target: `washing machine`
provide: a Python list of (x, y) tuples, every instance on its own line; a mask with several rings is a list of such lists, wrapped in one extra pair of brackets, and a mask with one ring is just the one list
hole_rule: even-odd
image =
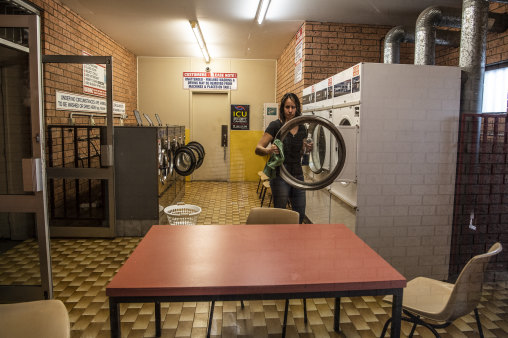
[(167, 127), (157, 127), (157, 138), (158, 170), (158, 191), (159, 197), (168, 188), (169, 178), (168, 179), (170, 161), (168, 151), (168, 132)]
[[(342, 135), (346, 148), (346, 155), (343, 169), (341, 173), (329, 187), (330, 193), (354, 210), (357, 206), (357, 176), (358, 148), (357, 144), (360, 130), (360, 126), (356, 122), (355, 112), (359, 109), (359, 105), (354, 106), (347, 106), (333, 109), (332, 114), (332, 121)], [(338, 154), (336, 150), (338, 146), (334, 139), (331, 143), (332, 150), (331, 165), (333, 166), (338, 160)]]
[[(304, 177), (305, 181), (314, 182), (322, 179), (329, 174), (332, 154), (331, 151), (331, 135), (328, 129), (319, 124), (313, 123), (307, 123), (308, 135), (312, 140), (313, 144), (313, 148), (308, 157), (308, 167), (304, 167)], [(308, 95), (314, 93), (315, 102), (308, 102), (304, 107), (303, 116), (313, 116), (320, 117), (327, 120), (331, 120), (331, 114), (333, 102), (333, 81), (331, 77), (321, 81), (313, 86), (307, 87), (305, 94)], [(329, 223), (330, 198), (327, 189), (323, 189), (306, 191), (306, 199), (307, 203), (306, 212), (306, 217), (313, 223)]]

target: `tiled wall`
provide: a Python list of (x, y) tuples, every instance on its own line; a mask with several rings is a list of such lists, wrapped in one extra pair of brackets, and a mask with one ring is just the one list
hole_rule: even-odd
[[(360, 118), (360, 140), (358, 146), (358, 212), (356, 233), (387, 260), (408, 279), (421, 275), (439, 279), (447, 279), (451, 234), (460, 91), (460, 70), (456, 67), (364, 64), (362, 72)], [(382, 85), (389, 82), (389, 86)]]
[(508, 274), (508, 221), (508, 169), (507, 165), (508, 141), (506, 136), (507, 122), (506, 115), (502, 116), (491, 114), (485, 114), (479, 115), (473, 114), (462, 117), (460, 130), (457, 183), (457, 192), (455, 203), (453, 233), (450, 263), (450, 276), (456, 277), (472, 255), (483, 253), (495, 242), (501, 242), (506, 249), (494, 258), (488, 268), (488, 280), (508, 280)]
[[(455, 210), (449, 273), (451, 278), (456, 278), (468, 259), (472, 256), (486, 251), (494, 242), (499, 241), (506, 247), (508, 246), (508, 210), (504, 196), (508, 191), (506, 178), (508, 170), (505, 157), (508, 149), (503, 141), (491, 137), (483, 139), (480, 147), (473, 146), (476, 142), (476, 136), (463, 132), (460, 141), (462, 146), (459, 155), (457, 193), (455, 199)], [(489, 32), (487, 38), (486, 65), (508, 60), (508, 31), (501, 33)], [(503, 252), (493, 259), (493, 263), (489, 265), (488, 280), (508, 280), (507, 268), (508, 264), (508, 254)], [(454, 48), (438, 46), (436, 50), (436, 64), (457, 66), (459, 62), (459, 48)], [(490, 3), (490, 11), (498, 13), (508, 13), (508, 4)], [(477, 229), (469, 228), (470, 218), (472, 209), (475, 213), (473, 222)], [(483, 125), (494, 125), (493, 119), (483, 119)], [(493, 128), (483, 130), (494, 135)], [(475, 158), (480, 159), (480, 163), (475, 163)], [(504, 127), (503, 122), (498, 125)]]

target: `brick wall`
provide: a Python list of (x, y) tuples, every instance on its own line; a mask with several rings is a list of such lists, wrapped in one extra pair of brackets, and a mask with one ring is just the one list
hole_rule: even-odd
[[(508, 211), (505, 195), (508, 190), (508, 167), (504, 164), (508, 147), (504, 139), (505, 117), (501, 120), (486, 116), (469, 117), (463, 117), (459, 142), (458, 169), (451, 253), (450, 260), (450, 276), (453, 280), (472, 256), (486, 251), (495, 241), (500, 241), (504, 247), (508, 247)], [(508, 60), (508, 31), (501, 33), (487, 33), (486, 65)], [(507, 280), (508, 254), (504, 251), (488, 266), (488, 280)], [(459, 62), (459, 48), (436, 46), (436, 64), (458, 66)], [(508, 13), (508, 4), (490, 3), (490, 12)], [(481, 128), (481, 143), (476, 147), (477, 135), (474, 131), (480, 122)], [(477, 230), (469, 228), (471, 212), (474, 212), (473, 224)], [(494, 133), (494, 125), (497, 129)]]
[[(113, 56), (113, 99), (120, 102), (124, 102), (128, 118), (124, 124), (135, 124), (135, 119), (132, 112), (137, 106), (137, 75), (136, 56), (95, 27), (65, 6), (56, 1), (50, 0), (33, 0), (32, 2), (43, 10), (42, 17), (42, 55), (81, 55), (85, 51), (96, 56)], [(83, 85), (82, 80), (83, 76), (82, 65), (68, 64), (46, 64), (43, 79), (44, 83), (45, 119), (46, 124), (64, 124), (69, 123), (69, 111), (55, 111), (55, 89), (74, 93), (83, 94)], [(88, 123), (88, 118), (79, 117), (75, 122), (80, 124)], [(104, 124), (104, 119), (96, 117), (95, 122), (99, 124)]]
[[(41, 18), (42, 55), (83, 55), (83, 52), (96, 56), (113, 56), (113, 100), (125, 103), (125, 111), (128, 117), (124, 122), (125, 125), (137, 124), (132, 111), (137, 108), (137, 62), (134, 54), (65, 6), (54, 0), (33, 0), (34, 4), (42, 9)], [(57, 219), (62, 218), (70, 225), (68, 219), (78, 219), (90, 218), (97, 223), (94, 219), (104, 219), (103, 184), (100, 180), (72, 180), (54, 179), (48, 181), (51, 217), (51, 225), (60, 225)], [(98, 155), (101, 141), (95, 131), (87, 134), (84, 128), (78, 132), (70, 128), (54, 131), (52, 137), (47, 134), (47, 151), (48, 165), (58, 167), (100, 167)], [(56, 90), (85, 95), (90, 95), (83, 92), (83, 67), (79, 64), (44, 64), (43, 81), (44, 109), (45, 126), (70, 124), (70, 111), (55, 110)], [(75, 125), (91, 125), (90, 117), (74, 115)], [(105, 117), (94, 116), (94, 121), (97, 126), (105, 125)], [(120, 123), (119, 118), (114, 118), (115, 126)], [(51, 145), (52, 150), (50, 155), (48, 150)]]
[[(304, 80), (294, 83), (294, 72), (295, 66), (294, 62), (295, 56), (296, 39), (296, 35), (295, 35), (284, 50), (281, 55), (277, 61), (277, 69), (276, 74), (277, 78), (276, 89), (276, 102), (280, 102), (281, 98), (285, 93), (292, 92), (296, 94), (301, 98), (301, 94), (304, 87)], [(304, 41), (304, 50), (305, 48), (306, 41)], [(305, 23), (303, 26), (303, 29), (305, 31)], [(305, 32), (304, 33), (304, 40), (305, 38)]]
[[(376, 63), (383, 62), (383, 46), (385, 34), (393, 27), (386, 26), (317, 22), (305, 22), (303, 26), (304, 43), (303, 52), (303, 80), (294, 85), (294, 55), (296, 43), (296, 36), (291, 40), (277, 61), (277, 101), (279, 101), (283, 94), (290, 91), (294, 92), (300, 96), (303, 89), (354, 65), (361, 62), (371, 62)], [(414, 45), (403, 43), (401, 47), (401, 63), (413, 63), (414, 57)]]
[[(486, 60), (486, 65), (498, 62), (508, 60), (508, 31), (501, 33), (488, 33), (487, 39)], [(437, 65), (443, 65), (458, 66), (459, 62), (459, 48), (436, 46), (436, 55), (435, 59)], [(490, 11), (497, 13), (508, 13), (508, 4), (490, 3)]]

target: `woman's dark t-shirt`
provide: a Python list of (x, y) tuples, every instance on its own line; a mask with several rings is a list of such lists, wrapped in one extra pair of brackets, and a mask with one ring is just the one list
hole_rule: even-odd
[[(283, 141), (284, 147), (283, 151), (285, 156), (284, 165), (289, 173), (293, 176), (297, 176), (303, 175), (301, 164), (301, 152), (303, 144), (303, 141), (307, 136), (305, 127), (303, 125), (299, 125), (298, 132), (294, 135), (289, 131)], [(283, 125), (281, 121), (278, 119), (271, 122), (266, 129), (265, 132), (269, 134), (274, 138)], [(277, 175), (279, 175), (280, 168), (277, 168)]]

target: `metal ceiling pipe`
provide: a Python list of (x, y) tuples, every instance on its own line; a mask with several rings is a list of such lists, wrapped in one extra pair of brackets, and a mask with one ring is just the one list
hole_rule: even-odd
[(481, 113), (482, 109), (483, 89), (483, 82), (485, 70), (487, 33), (488, 28), (489, 0), (463, 0), (461, 38), (459, 60), (459, 65), (463, 71), (463, 80), (461, 98), (461, 113)]
[[(414, 30), (410, 28), (402, 26), (396, 26), (389, 31), (385, 36), (384, 49), (384, 64), (396, 64), (400, 63), (400, 43), (414, 43), (415, 39)], [(450, 31), (437, 29), (436, 32), (436, 37), (435, 44), (453, 47), (459, 47), (460, 41), (460, 31)]]
[(400, 43), (405, 42), (414, 42), (414, 30), (403, 26), (394, 27), (386, 34), (384, 44), (384, 64), (396, 64), (400, 63)]
[(427, 8), (421, 12), (416, 22), (415, 51), (415, 59), (414, 64), (419, 65), (431, 65), (435, 64), (436, 26), (460, 28), (461, 24), (461, 14), (460, 9), (433, 6)]

